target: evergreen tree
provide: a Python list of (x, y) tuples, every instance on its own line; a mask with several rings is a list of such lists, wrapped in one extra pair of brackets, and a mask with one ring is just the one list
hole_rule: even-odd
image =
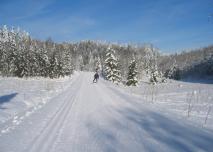
[(48, 56), (48, 54), (45, 48), (38, 49), (38, 52), (36, 54), (36, 56), (38, 64), (38, 76), (48, 77), (50, 74), (50, 56)]
[(59, 77), (58, 74), (59, 74), (59, 70), (60, 66), (58, 62), (58, 60), (56, 56), (56, 54), (54, 51), (50, 59), (49, 73), (49, 77), (51, 78), (55, 78)]
[(157, 77), (158, 72), (156, 70), (154, 70), (152, 71), (151, 72), (150, 82), (153, 84), (156, 84), (158, 82)]
[(85, 70), (84, 69), (84, 65), (83, 58), (82, 56), (79, 56), (79, 58), (77, 62), (77, 69), (81, 71)]
[(4, 43), (9, 41), (9, 31), (6, 25), (5, 24), (1, 30), (1, 41), (4, 42)]
[(73, 68), (71, 60), (71, 54), (70, 54), (67, 52), (63, 52), (62, 57), (59, 62), (58, 66), (59, 72), (59, 76), (62, 76), (63, 77), (67, 75), (71, 75), (73, 71)]
[(112, 81), (112, 82), (117, 84), (118, 83), (121, 81), (120, 69), (119, 71), (118, 66), (118, 60), (115, 56), (115, 50), (109, 47), (107, 50), (105, 62), (105, 78), (110, 81)]
[(27, 59), (28, 61), (27, 55), (25, 51), (21, 51), (18, 55), (15, 56), (15, 58), (14, 65), (15, 63), (15, 68), (14, 72), (15, 76), (22, 77), (28, 76), (29, 75), (28, 66), (29, 65)]
[(155, 67), (151, 69), (150, 78), (150, 82), (153, 84), (155, 84), (159, 82), (159, 73), (157, 69), (157, 66), (155, 66)]
[(128, 75), (127, 79), (127, 83), (125, 83), (129, 86), (136, 86), (138, 82), (137, 77), (138, 72), (137, 71), (137, 65), (135, 60), (133, 60), (130, 62)]
[(101, 70), (101, 64), (99, 56), (96, 60), (95, 67), (96, 72), (97, 71)]
[(30, 72), (30, 65), (32, 61), (33, 60), (30, 60), (32, 56), (31, 55), (29, 50), (29, 46), (27, 45), (28, 43), (28, 39), (23, 39), (25, 38), (18, 40), (20, 41), (17, 47), (17, 50), (15, 51), (13, 51), (14, 56), (15, 60), (14, 62), (15, 68), (13, 71), (14, 71), (15, 76), (21, 77), (25, 77), (30, 76), (33, 74), (31, 73)]
[(174, 65), (164, 73), (166, 74), (164, 74), (166, 78), (178, 80), (180, 80), (181, 76), (180, 74), (180, 70), (177, 66), (176, 64), (172, 64)]

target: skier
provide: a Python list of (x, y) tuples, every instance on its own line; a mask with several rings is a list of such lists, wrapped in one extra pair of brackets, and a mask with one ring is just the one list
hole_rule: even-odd
[(97, 83), (98, 79), (99, 79), (99, 75), (97, 71), (94, 76), (94, 78), (93, 83)]

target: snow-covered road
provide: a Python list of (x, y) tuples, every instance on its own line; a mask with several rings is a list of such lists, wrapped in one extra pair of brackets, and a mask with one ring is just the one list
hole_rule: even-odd
[(6, 133), (1, 134), (0, 139), (0, 152), (88, 152), (114, 152), (121, 151), (119, 152), (164, 151), (188, 151), (212, 151), (213, 147), (213, 132), (196, 127), (184, 120), (180, 120), (173, 115), (166, 115), (160, 112), (145, 102), (140, 98), (131, 95), (114, 87), (101, 79), (97, 84), (92, 84), (92, 73), (81, 73), (78, 77), (70, 82), (70, 86), (46, 104), (31, 115), (25, 118), (22, 122)]

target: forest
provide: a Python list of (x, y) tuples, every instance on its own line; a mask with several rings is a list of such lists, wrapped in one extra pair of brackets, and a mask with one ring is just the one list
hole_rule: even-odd
[[(67, 42), (59, 43), (55, 42), (50, 38), (45, 41), (38, 40), (33, 38), (25, 31), (21, 30), (18, 28), (9, 28), (6, 26), (0, 27), (0, 75), (8, 77), (14, 76), (19, 77), (35, 77), (39, 76), (43, 77), (56, 78), (72, 74), (74, 70), (81, 71), (92, 71), (99, 70), (102, 75), (107, 79), (111, 69), (111, 73), (117, 76), (116, 82), (123, 82), (128, 84), (128, 79), (135, 79), (135, 81), (143, 79), (143, 77), (148, 77), (152, 83), (165, 81), (167, 78), (179, 80), (188, 77), (213, 77), (213, 45), (202, 48), (195, 49), (167, 55), (163, 54), (159, 48), (157, 48), (151, 44), (144, 43), (135, 45), (136, 44), (123, 44), (108, 42), (88, 40), (77, 42)], [(131, 84), (137, 84), (135, 82)]]

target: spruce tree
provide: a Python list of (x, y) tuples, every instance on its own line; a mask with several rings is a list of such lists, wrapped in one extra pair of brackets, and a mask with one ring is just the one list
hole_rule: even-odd
[(181, 76), (180, 75), (180, 69), (175, 65), (173, 65), (170, 69), (165, 72), (165, 77), (171, 79), (180, 80)]
[(95, 65), (95, 70), (97, 71), (101, 70), (101, 64), (99, 56), (96, 60)]
[(108, 80), (113, 82), (114, 83), (118, 84), (121, 80), (120, 69), (119, 71), (118, 64), (118, 60), (115, 56), (115, 50), (109, 47), (107, 50), (105, 62), (105, 78)]
[(63, 77), (67, 75), (71, 75), (73, 71), (73, 68), (71, 60), (71, 56), (68, 52), (64, 52), (62, 56), (62, 57), (59, 62), (59, 67), (58, 65), (59, 69), (59, 76), (62, 76)]
[(155, 64), (154, 68), (151, 69), (150, 78), (150, 82), (153, 84), (155, 84), (159, 82), (159, 76), (160, 78), (159, 73), (157, 69), (157, 67)]
[(56, 54), (54, 51), (50, 59), (49, 73), (49, 77), (52, 78), (56, 78), (60, 76), (58, 76), (60, 68), (58, 60), (56, 56)]
[(137, 71), (137, 65), (135, 60), (133, 60), (130, 62), (128, 75), (127, 79), (127, 83), (125, 83), (129, 86), (136, 86), (138, 82), (137, 77), (138, 72)]

